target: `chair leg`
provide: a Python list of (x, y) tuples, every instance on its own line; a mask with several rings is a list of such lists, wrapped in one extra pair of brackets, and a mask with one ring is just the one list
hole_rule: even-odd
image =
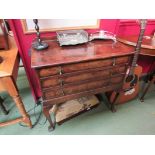
[(6, 115), (10, 112), (9, 111), (8, 112), (3, 104), (4, 100), (0, 97), (0, 107), (5, 115)]

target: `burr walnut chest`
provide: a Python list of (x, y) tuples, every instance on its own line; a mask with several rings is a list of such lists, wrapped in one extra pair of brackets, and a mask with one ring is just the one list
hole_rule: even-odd
[(124, 77), (127, 67), (129, 63), (134, 50), (132, 46), (128, 46), (118, 42), (114, 46), (111, 41), (95, 40), (94, 41), (84, 44), (73, 46), (64, 46), (60, 47), (57, 41), (48, 41), (49, 47), (48, 49), (41, 51), (37, 51), (32, 48), (31, 59), (31, 67), (35, 69), (40, 85), (40, 89), (42, 93), (43, 109), (44, 115), (48, 120), (50, 124), (49, 128), (50, 130), (54, 129), (54, 125), (50, 117), (49, 111), (54, 104), (58, 104), (64, 102), (68, 100), (75, 99), (84, 96), (106, 92), (110, 91), (115, 90), (119, 91), (121, 89)]

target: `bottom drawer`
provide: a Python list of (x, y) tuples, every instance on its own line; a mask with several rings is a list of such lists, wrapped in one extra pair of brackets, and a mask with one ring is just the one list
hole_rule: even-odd
[(47, 90), (43, 91), (43, 98), (45, 99), (49, 99), (57, 97), (66, 95), (76, 93), (78, 93), (82, 91), (82, 92), (85, 91), (92, 89), (95, 89), (96, 88), (105, 86), (109, 84), (110, 80), (108, 79), (109, 80), (104, 80), (89, 82), (77, 85), (72, 85), (60, 88), (56, 90), (52, 88), (52, 89)]
[(95, 89), (87, 91), (74, 94), (66, 95), (67, 96), (62, 96), (60, 97), (47, 100), (43, 100), (43, 106), (45, 107), (51, 105), (49, 106), (56, 104), (62, 103), (67, 101), (70, 100), (79, 98), (85, 96), (93, 95), (96, 94), (110, 91), (117, 90), (121, 89), (122, 85), (123, 84), (119, 83), (117, 84), (111, 85), (100, 88)]

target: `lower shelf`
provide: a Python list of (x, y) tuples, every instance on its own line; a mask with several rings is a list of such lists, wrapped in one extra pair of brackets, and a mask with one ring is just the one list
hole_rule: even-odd
[(97, 107), (99, 104), (100, 103), (98, 99), (95, 95), (90, 95), (92, 96), (87, 96), (79, 98), (80, 99), (71, 100), (61, 104), (57, 105), (54, 106), (50, 111), (51, 114), (52, 112), (55, 117), (55, 120), (58, 125), (60, 125), (66, 121), (69, 120), (74, 117), (80, 115), (80, 114), (90, 110), (93, 108)]

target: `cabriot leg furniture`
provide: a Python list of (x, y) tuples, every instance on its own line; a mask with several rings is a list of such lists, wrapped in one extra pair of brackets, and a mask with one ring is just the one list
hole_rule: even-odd
[[(109, 46), (112, 45), (112, 41), (102, 41), (97, 40), (90, 43), (75, 46), (68, 46), (60, 47), (56, 41), (49, 42), (49, 48), (40, 52), (32, 48), (31, 59), (31, 65), (35, 70), (38, 78), (40, 89), (42, 95), (43, 111), (45, 116), (50, 124), (49, 129), (51, 132), (54, 128), (54, 124), (50, 116), (50, 110), (54, 105), (59, 104), (65, 102), (69, 100), (75, 99), (86, 96), (93, 95), (110, 91), (114, 90), (118, 92), (121, 90), (123, 82), (126, 72), (128, 66), (130, 62), (130, 59), (135, 49), (131, 46), (128, 46), (121, 43), (117, 42), (115, 47)], [(111, 110), (115, 113), (115, 107), (114, 103), (111, 103)]]
[(43, 111), (44, 115), (47, 119), (50, 125), (49, 125), (48, 129), (49, 131), (53, 131), (55, 128), (55, 122), (52, 121), (50, 114), (50, 109), (53, 107), (43, 107)]

